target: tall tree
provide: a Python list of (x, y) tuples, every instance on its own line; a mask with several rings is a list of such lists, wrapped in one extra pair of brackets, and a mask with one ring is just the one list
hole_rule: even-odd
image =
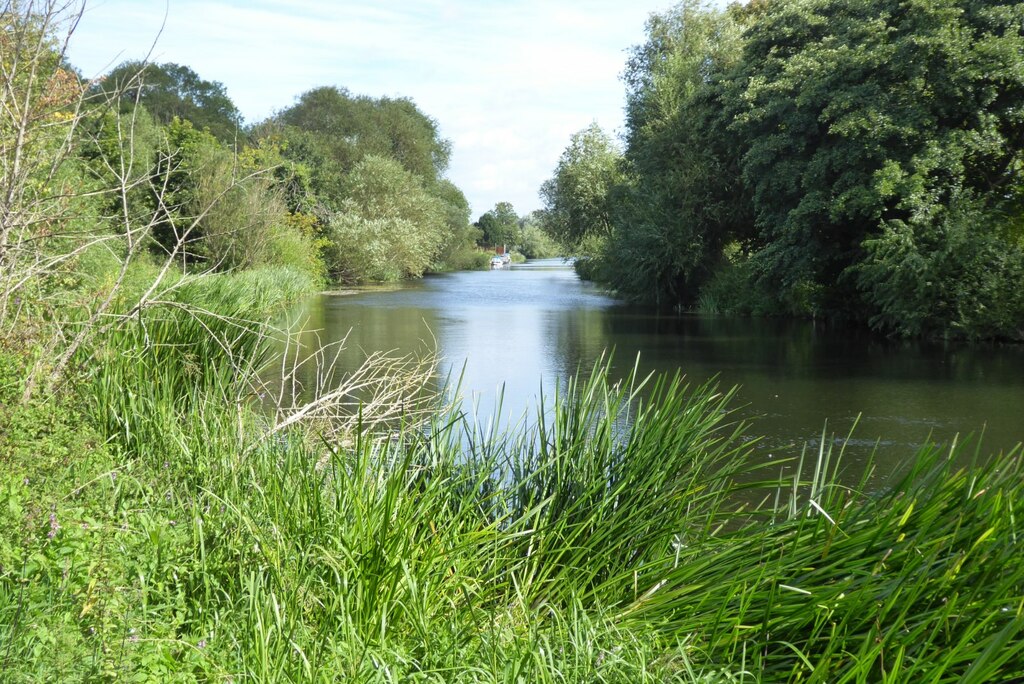
[(151, 64), (129, 60), (115, 68), (93, 87), (94, 93), (101, 96), (116, 94), (127, 107), (140, 102), (160, 124), (169, 124), (175, 117), (190, 121), (198, 130), (207, 130), (215, 137), (223, 142), (231, 142), (237, 138), (242, 121), (241, 114), (228, 95), (224, 85), (219, 82), (205, 80), (189, 67), (173, 63)]
[(429, 182), (437, 181), (447, 168), (450, 156), (450, 143), (441, 137), (436, 122), (419, 110), (411, 100), (404, 98), (374, 98), (353, 95), (346, 90), (333, 87), (319, 87), (304, 93), (296, 104), (282, 112), (277, 118), (282, 123), (313, 135), (317, 139), (322, 150), (343, 170), (351, 169), (359, 160), (369, 155), (395, 159), (409, 171)]
[(511, 246), (516, 244), (519, 230), (519, 218), (510, 202), (498, 202), (493, 209), (482, 215), (478, 220), (476, 225), (483, 233), (483, 241), (492, 246)]
[(632, 50), (624, 76), (627, 88), (627, 145), (625, 154), (631, 182), (616, 202), (614, 235), (607, 248), (615, 257), (607, 260), (606, 276), (619, 291), (632, 298), (683, 307), (691, 305), (721, 263), (723, 249), (730, 241), (743, 240), (750, 228), (750, 203), (739, 180), (737, 143), (727, 135), (722, 117), (720, 80), (739, 60), (742, 46), (742, 25), (734, 11), (708, 10), (696, 2), (685, 2), (648, 20), (648, 41)]
[(756, 260), (765, 279), (782, 292), (807, 285), (820, 293), (821, 308), (860, 316), (878, 307), (869, 292), (866, 302), (857, 292), (856, 267), (865, 257), (865, 240), (883, 239), (895, 229), (912, 238), (935, 229), (954, 205), (973, 206), (979, 231), (998, 223), (995, 213), (1010, 195), (1024, 144), (1024, 72), (1021, 68), (1023, 9), (1019, 3), (966, 0), (786, 0), (769, 4), (749, 30), (743, 61), (730, 81), (732, 132), (748, 144), (743, 161), (743, 176), (753, 193), (757, 211), (758, 240)]
[(449, 231), (446, 223), (448, 207), (425, 188), (422, 180), (395, 160), (370, 155), (359, 162), (347, 177), (344, 201), (340, 209), (330, 220), (329, 232), (330, 244), (326, 250), (329, 270), (336, 279), (349, 282), (363, 280), (387, 281), (421, 276), (435, 258)]
[(541, 194), (545, 205), (544, 224), (547, 231), (569, 250), (578, 251), (590, 242), (606, 238), (611, 232), (611, 190), (623, 180), (620, 166), (621, 154), (612, 139), (594, 122), (589, 127), (574, 134), (560, 158), (553, 177), (542, 185)]

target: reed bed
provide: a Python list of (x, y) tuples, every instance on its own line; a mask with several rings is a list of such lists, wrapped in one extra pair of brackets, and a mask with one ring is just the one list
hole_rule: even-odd
[[(62, 407), (44, 439), (62, 446), (43, 477), (25, 450), (0, 451), (7, 476), (0, 505), (0, 668), (4, 681), (523, 682), (992, 682), (1024, 677), (1024, 575), (1015, 510), (1024, 493), (1019, 451), (964, 462), (962, 446), (926, 447), (908, 457), (907, 472), (881, 490), (840, 485), (833, 455), (825, 449), (792, 479), (771, 478), (756, 461), (748, 431), (730, 412), (732, 393), (710, 384), (689, 387), (681, 377), (636, 378), (612, 385), (604, 364), (560, 387), (534, 418), (504, 432), (481, 433), (453, 407), (390, 416), (387, 424), (354, 420), (342, 432), (298, 419), (278, 430), (244, 380), (266, 352), (266, 336), (222, 305), (215, 316), (173, 305), (119, 328), (92, 352), (90, 379)], [(62, 427), (90, 424), (92, 437)]]

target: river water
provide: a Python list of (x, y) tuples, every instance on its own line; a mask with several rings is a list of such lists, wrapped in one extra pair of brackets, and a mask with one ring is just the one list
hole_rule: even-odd
[(515, 420), (536, 403), (543, 384), (545, 393), (578, 369), (589, 370), (600, 356), (613, 350), (613, 375), (626, 375), (638, 356), (641, 372), (682, 372), (695, 384), (715, 377), (724, 386), (738, 385), (737, 413), (753, 422), (750, 434), (764, 436), (757, 449), (774, 458), (797, 456), (805, 443), (816, 451), (827, 424), (827, 442), (843, 442), (854, 423), (858, 424), (843, 459), (854, 480), (870, 455), (882, 476), (898, 470), (925, 440), (944, 442), (983, 434), (982, 452), (1007, 451), (1024, 438), (1024, 347), (910, 343), (881, 339), (866, 333), (808, 322), (665, 314), (625, 305), (585, 282), (559, 260), (543, 260), (497, 271), (449, 273), (395, 286), (362, 288), (345, 294), (322, 294), (308, 300), (297, 315), (326, 342), (348, 336), (341, 360), (342, 369), (354, 368), (372, 351), (416, 352), (435, 346), (444, 359), (442, 373), (461, 374), (463, 405), (483, 419), (495, 413), (497, 395), (504, 392), (498, 420)]

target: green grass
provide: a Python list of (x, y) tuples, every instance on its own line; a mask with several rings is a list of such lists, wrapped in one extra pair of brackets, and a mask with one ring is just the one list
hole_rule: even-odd
[(3, 681), (530, 682), (1000, 682), (1024, 675), (1024, 585), (1015, 508), (1024, 497), (1019, 451), (965, 463), (961, 447), (908, 454), (908, 472), (882, 492), (838, 484), (833, 455), (823, 450), (802, 479), (780, 482), (762, 473), (744, 428), (730, 413), (731, 392), (666, 376), (611, 385), (602, 366), (562, 387), (532, 421), (498, 434), (476, 434), (461, 415), (439, 408), (429, 420), (386, 429), (356, 429), (349, 440), (325, 441), (300, 426), (265, 440), (267, 422), (240, 382), (266, 348), (258, 325), (245, 323), (268, 304), (251, 286), (212, 281), (201, 291), (182, 290), (180, 305), (199, 297), (217, 314), (171, 305), (153, 310), (97, 342), (75, 391), (29, 406), (19, 405), (19, 364), (13, 355), (0, 356), (0, 468), (0, 670)]

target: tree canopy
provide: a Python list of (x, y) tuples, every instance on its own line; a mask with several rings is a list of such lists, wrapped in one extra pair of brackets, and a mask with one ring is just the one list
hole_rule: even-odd
[(125, 106), (132, 106), (136, 103), (143, 104), (159, 123), (167, 125), (175, 118), (189, 120), (198, 130), (207, 130), (215, 137), (223, 142), (230, 142), (238, 137), (242, 121), (241, 115), (221, 82), (204, 80), (190, 67), (173, 63), (156, 64), (128, 61), (115, 68), (94, 86), (94, 94), (101, 96), (116, 95)]
[(599, 227), (602, 220), (568, 221), (563, 207), (575, 197), (584, 211), (608, 220), (598, 275), (628, 297), (686, 308), (698, 303), (730, 310), (788, 313), (854, 319), (897, 334), (957, 334), (1024, 338), (1024, 305), (1015, 293), (1024, 269), (1024, 188), (1020, 180), (1024, 161), (1024, 8), (1019, 3), (972, 0), (768, 0), (716, 11), (688, 1), (650, 19), (647, 42), (633, 49), (625, 74), (628, 112), (622, 183), (588, 195), (571, 189), (564, 171), (580, 167), (581, 133), (574, 137), (544, 191), (551, 213), (547, 229), (563, 237)]
[(545, 205), (544, 221), (549, 232), (554, 238), (571, 249), (578, 249), (589, 239), (606, 237), (611, 231), (610, 199), (613, 188), (621, 182), (621, 154), (612, 139), (595, 123), (573, 135), (568, 146), (561, 156), (553, 177), (542, 185), (541, 192)]
[(498, 202), (493, 209), (481, 215), (476, 224), (483, 234), (483, 239), (486, 244), (493, 246), (511, 246), (516, 244), (519, 231), (519, 219), (512, 204), (508, 202)]
[(436, 121), (423, 113), (407, 98), (375, 98), (353, 95), (346, 89), (334, 87), (319, 87), (304, 93), (294, 105), (281, 112), (276, 118), (282, 124), (310, 134), (319, 144), (322, 153), (343, 170), (349, 170), (364, 157), (370, 155), (395, 159), (409, 171), (432, 183), (439, 179), (447, 169), (451, 151), (449, 142), (440, 136)]

